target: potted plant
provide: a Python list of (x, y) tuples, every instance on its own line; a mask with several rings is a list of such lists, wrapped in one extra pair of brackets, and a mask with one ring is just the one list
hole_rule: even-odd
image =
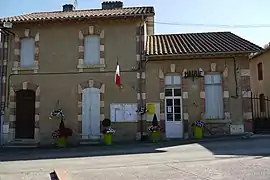
[(55, 141), (56, 139), (56, 146), (59, 147), (66, 147), (67, 143), (67, 138), (70, 136), (72, 136), (73, 131), (69, 128), (65, 127), (64, 120), (64, 114), (62, 109), (59, 109), (52, 111), (49, 117), (49, 119), (51, 119), (55, 118), (59, 120), (60, 120), (59, 128), (52, 133), (52, 136)]
[(112, 143), (112, 135), (116, 132), (111, 126), (111, 120), (109, 118), (105, 118), (102, 122), (103, 130), (104, 137), (104, 141), (106, 145), (111, 145)]
[(205, 123), (201, 120), (197, 121), (196, 120), (193, 124), (192, 122), (192, 126), (194, 127), (194, 138), (197, 139), (202, 139), (203, 135), (203, 128), (205, 125)]
[(152, 125), (148, 127), (148, 129), (151, 133), (151, 138), (153, 142), (156, 142), (160, 140), (160, 134), (161, 128), (159, 124), (158, 123), (157, 117), (156, 114), (154, 114), (152, 122)]

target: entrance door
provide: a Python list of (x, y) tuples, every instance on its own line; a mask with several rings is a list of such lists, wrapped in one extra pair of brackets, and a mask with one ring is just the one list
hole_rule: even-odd
[(166, 96), (165, 101), (165, 109), (166, 107), (165, 114), (165, 127), (166, 137), (169, 138), (183, 138), (183, 130), (182, 111), (182, 104), (181, 89), (179, 88), (166, 88), (164, 93), (171, 96)]
[(34, 139), (35, 129), (35, 92), (31, 90), (18, 90), (20, 91), (16, 91), (16, 113), (15, 132), (15, 138), (18, 139)]
[(100, 89), (96, 88), (87, 88), (83, 90), (82, 103), (82, 139), (91, 139), (95, 138), (95, 139), (100, 137)]

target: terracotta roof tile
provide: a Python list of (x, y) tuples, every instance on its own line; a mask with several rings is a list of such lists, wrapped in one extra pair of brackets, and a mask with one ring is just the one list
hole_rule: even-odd
[(260, 51), (262, 50), (262, 48), (234, 34), (230, 32), (210, 32), (206, 33), (196, 33), (178, 34), (174, 34), (154, 35), (148, 36), (147, 43), (147, 47), (146, 54), (150, 56), (153, 55), (184, 55), (195, 54), (218, 53), (226, 53), (243, 52), (250, 53)]
[(8, 17), (0, 19), (0, 22), (10, 22), (41, 21), (47, 20), (68, 19), (78, 19), (83, 18), (104, 17), (119, 17), (145, 15), (154, 15), (154, 7), (125, 7), (127, 8), (111, 9), (98, 9), (82, 10), (78, 10), (63, 12), (64, 11), (46, 12), (40, 12), (22, 15), (18, 16)]

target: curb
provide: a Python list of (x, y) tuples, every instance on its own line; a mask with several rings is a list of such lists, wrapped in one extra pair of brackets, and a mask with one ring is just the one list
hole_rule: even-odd
[(223, 136), (219, 137), (207, 138), (199, 140), (194, 140), (190, 139), (186, 140), (171, 140), (156, 142), (154, 143), (150, 141), (141, 141), (129, 143), (116, 143), (112, 145), (108, 146), (102, 144), (98, 145), (86, 145), (72, 146), (65, 148), (55, 148), (54, 146), (50, 147), (0, 147), (0, 153), (19, 152), (27, 150), (28, 152), (33, 150), (34, 151), (45, 151), (43, 150), (50, 151), (75, 151), (73, 150), (88, 148), (93, 150), (93, 151), (102, 149), (105, 150), (110, 150), (114, 149), (116, 150), (123, 149), (127, 147), (127, 145), (131, 146), (135, 148), (138, 147), (138, 148), (143, 147), (148, 147), (152, 146), (153, 148), (158, 146), (175, 145), (184, 145), (198, 143), (207, 143), (221, 141), (225, 142), (226, 141), (246, 140), (265, 139), (270, 138), (270, 135), (258, 135), (246, 136), (246, 134), (240, 134), (238, 135)]

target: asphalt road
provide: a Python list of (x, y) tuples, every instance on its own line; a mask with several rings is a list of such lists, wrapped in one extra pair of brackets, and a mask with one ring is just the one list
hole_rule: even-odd
[(127, 147), (105, 148), (100, 147), (94, 148), (80, 148), (65, 150), (33, 150), (18, 152), (0, 152), (0, 180), (28, 180), (32, 179), (45, 180), (50, 180), (49, 173), (56, 168), (67, 170), (72, 180), (128, 180), (191, 180), (195, 179), (200, 180), (210, 179), (217, 180), (222, 179), (227, 180), (266, 180), (270, 179), (270, 146), (269, 139), (251, 139), (249, 140), (239, 140), (219, 142), (211, 142), (198, 144), (180, 145), (176, 143), (167, 143), (153, 147), (146, 145), (139, 148), (134, 146)]

